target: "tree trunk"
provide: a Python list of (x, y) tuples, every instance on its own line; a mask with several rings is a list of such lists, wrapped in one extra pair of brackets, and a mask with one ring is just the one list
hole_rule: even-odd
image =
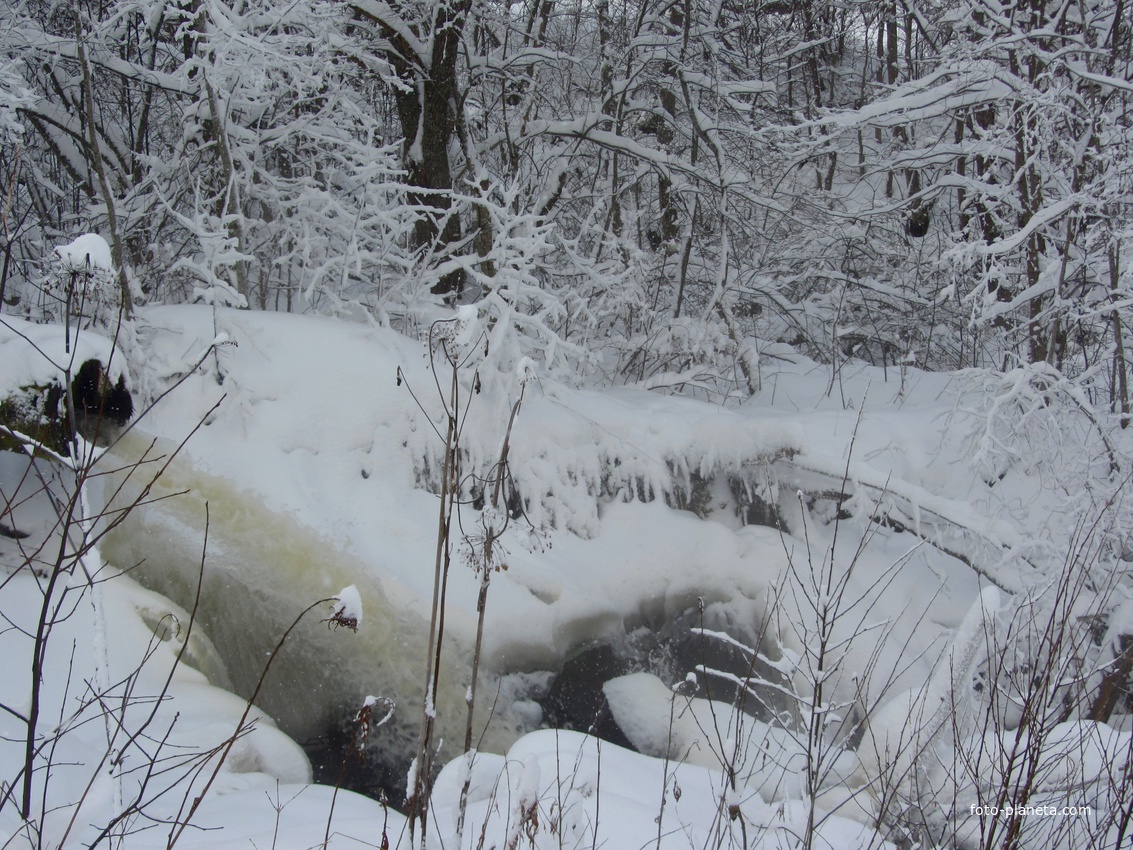
[[(406, 87), (395, 92), (396, 105), (403, 132), (409, 203), (420, 208), (424, 214), (414, 227), (412, 243), (415, 250), (434, 255), (462, 240), (461, 222), (452, 205), (453, 180), (449, 152), (456, 132), (457, 84), (457, 61), (469, 4), (468, 0), (459, 0), (455, 3), (442, 3), (436, 7), (431, 25), (431, 55), (420, 56), (395, 29), (383, 21), (378, 21), (391, 45), (387, 57)], [(464, 288), (464, 272), (458, 269), (443, 276), (432, 288), (433, 293), (454, 301)]]
[(1133, 639), (1128, 635), (1121, 635), (1118, 640), (1118, 652), (1115, 660), (1104, 677), (1096, 697), (1090, 709), (1087, 719), (1103, 723), (1109, 720), (1122, 694), (1127, 688), (1130, 674), (1133, 670)]
[(108, 178), (99, 143), (94, 106), (92, 74), (83, 42), (80, 21), (76, 15), (75, 22), (76, 47), (82, 75), (82, 94), (86, 121), (88, 156), (106, 207), (112, 259), (116, 271), (122, 315), (127, 320), (132, 317), (133, 309), (132, 298), (125, 265), (125, 254), (118, 226), (113, 189)]

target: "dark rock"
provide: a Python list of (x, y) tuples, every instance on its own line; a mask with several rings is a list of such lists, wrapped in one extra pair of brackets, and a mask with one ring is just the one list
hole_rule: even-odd
[(72, 384), (72, 393), (77, 412), (86, 416), (111, 422), (119, 426), (124, 426), (134, 414), (132, 397), (125, 385), (124, 380), (121, 376), (115, 384), (111, 384), (100, 362), (96, 360), (87, 360), (81, 367)]
[(567, 660), (553, 681), (546, 695), (541, 701), (546, 725), (553, 728), (566, 729), (589, 733), (618, 746), (633, 749), (632, 745), (612, 716), (603, 689), (604, 682), (631, 672), (631, 664), (608, 644), (600, 644), (582, 650)]

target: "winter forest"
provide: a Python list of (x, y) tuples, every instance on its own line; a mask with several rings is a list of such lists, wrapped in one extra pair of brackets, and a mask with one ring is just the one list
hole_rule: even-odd
[(1133, 300), (1133, 4), (1099, 0), (2, 0), (0, 20), (0, 850), (75, 848), (762, 850), (1111, 850), (1133, 849), (1133, 458), (1128, 352)]

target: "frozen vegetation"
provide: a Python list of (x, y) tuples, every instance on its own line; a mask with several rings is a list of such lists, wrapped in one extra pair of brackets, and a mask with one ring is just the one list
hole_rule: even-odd
[[(1029, 842), (1107, 846), (1120, 828), (1130, 737), (1122, 709), (1097, 712), (1125, 635), (1122, 571), (1102, 567), (1122, 555), (1120, 486), (1106, 451), (1125, 452), (1069, 398), (1032, 411), (1005, 444), (1004, 404), (1026, 391), (1027, 375), (939, 374), (847, 364), (839, 373), (784, 348), (762, 373), (763, 390), (730, 407), (631, 388), (594, 390), (483, 362), (482, 319), (465, 310), (448, 321), (461, 354), (458, 510), (447, 577), (443, 651), (427, 666), (445, 416), (440, 401), (449, 361), (422, 340), (343, 320), (185, 306), (143, 309), (133, 322), (149, 385), (171, 391), (104, 452), (79, 437), (77, 462), (3, 454), (6, 733), (4, 828), (13, 840), (62, 847), (103, 838), (132, 845), (285, 846), (412, 841), (405, 815), (348, 791), (315, 784), (299, 739), (317, 756), (321, 781), (405, 795), (424, 705), (436, 719), (435, 779), (424, 829), (429, 846), (513, 846), (711, 846), (879, 848), (925, 833), (944, 846), (975, 845), (992, 824), (1017, 824)], [(499, 529), (483, 629), (473, 750), (460, 754), (486, 529)], [(601, 646), (616, 660), (583, 689), (581, 716), (550, 697), (571, 661)], [(31, 657), (42, 670), (31, 795), (36, 835), (20, 824)], [(1089, 817), (1023, 815), (1016, 822), (971, 814), (971, 806), (1089, 807)], [(6, 321), (3, 346), (37, 343), (45, 356), (64, 329)], [(493, 509), (494, 466), (520, 389), (523, 402), (506, 438), (508, 475)], [(74, 357), (110, 356), (110, 342), (84, 330)], [(58, 503), (77, 473), (85, 494), (63, 524)], [(44, 380), (42, 369), (16, 375), (13, 357), (4, 364), (15, 386)], [(335, 750), (317, 744), (336, 728), (349, 739)], [(424, 696), (429, 670), (440, 671), (436, 695)], [(341, 770), (359, 740), (362, 766)], [(279, 644), (306, 606), (317, 608)]]
[(1129, 329), (1133, 314), (1133, 3), (981, 0), (727, 3), (444, 0), (0, 0), (0, 850), (230, 848), (926, 850), (1126, 850), (1133, 838), (1133, 621)]

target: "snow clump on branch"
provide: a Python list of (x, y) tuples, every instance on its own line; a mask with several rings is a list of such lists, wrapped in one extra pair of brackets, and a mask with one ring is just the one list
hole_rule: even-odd
[(331, 616), (327, 622), (336, 627), (343, 626), (357, 632), (363, 618), (363, 609), (359, 591), (355, 585), (350, 585), (339, 592), (333, 599), (335, 606)]

